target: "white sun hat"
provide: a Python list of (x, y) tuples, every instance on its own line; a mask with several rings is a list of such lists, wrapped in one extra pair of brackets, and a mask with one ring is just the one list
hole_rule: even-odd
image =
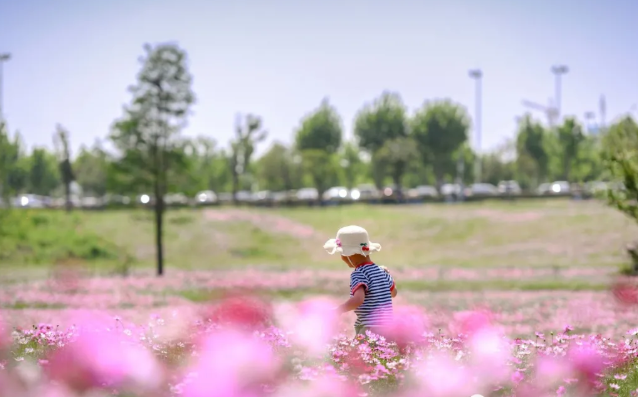
[(350, 256), (356, 254), (360, 254), (366, 256), (371, 252), (377, 252), (381, 250), (381, 245), (379, 244), (370, 242), (368, 232), (362, 227), (351, 225), (342, 228), (338, 230), (336, 238), (328, 240), (324, 245), (324, 249), (331, 255), (337, 252), (344, 256)]

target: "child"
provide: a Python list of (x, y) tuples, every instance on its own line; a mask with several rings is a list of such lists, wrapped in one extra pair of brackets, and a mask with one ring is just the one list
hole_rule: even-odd
[(369, 241), (368, 233), (364, 228), (357, 226), (347, 226), (339, 230), (335, 239), (328, 240), (324, 246), (329, 254), (340, 253), (343, 261), (353, 270), (350, 277), (350, 299), (336, 309), (342, 313), (354, 310), (357, 316), (355, 327), (356, 334), (364, 334), (368, 330), (378, 333), (392, 321), (392, 299), (398, 294), (393, 279), (386, 268), (374, 264), (369, 256), (370, 252), (377, 252), (381, 249), (380, 245)]

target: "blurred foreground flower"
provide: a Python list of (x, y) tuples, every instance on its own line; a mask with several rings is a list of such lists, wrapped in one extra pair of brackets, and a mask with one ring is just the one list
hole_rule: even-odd
[(60, 382), (75, 391), (82, 392), (95, 388), (116, 389), (122, 388), (145, 391), (157, 389), (164, 381), (163, 371), (152, 353), (141, 345), (124, 340), (121, 335), (105, 330), (103, 324), (93, 319), (87, 317), (78, 319), (77, 325), (81, 331), (74, 341), (52, 352), (48, 358), (48, 363), (44, 367), (46, 372), (51, 379)]
[(195, 364), (189, 370), (190, 375), (184, 385), (180, 387), (183, 392), (184, 397), (254, 397), (264, 395), (265, 387), (274, 382), (279, 371), (280, 361), (273, 353), (272, 348), (265, 342), (242, 332), (231, 330), (220, 330), (213, 333), (204, 341), (201, 347), (202, 350)]
[(616, 281), (612, 286), (611, 290), (614, 296), (619, 303), (627, 305), (634, 305), (638, 304), (638, 289), (637, 287), (625, 281)]
[(231, 327), (252, 329), (263, 328), (270, 324), (272, 317), (272, 308), (264, 301), (254, 297), (248, 296), (232, 296), (222, 300), (219, 304), (212, 307), (209, 311), (208, 316), (215, 323), (231, 325)]
[(404, 350), (407, 345), (411, 344), (424, 342), (423, 336), (427, 328), (427, 320), (422, 310), (415, 307), (407, 306), (394, 307), (393, 319), (392, 324), (385, 329), (383, 333), (388, 339), (396, 343), (401, 350)]
[(290, 340), (299, 345), (305, 349), (311, 355), (321, 354), (325, 353), (327, 347), (337, 332), (337, 327), (339, 315), (332, 301), (325, 299), (318, 298), (301, 302), (296, 305), (289, 305), (283, 308), (279, 319), (285, 329), (290, 329)]

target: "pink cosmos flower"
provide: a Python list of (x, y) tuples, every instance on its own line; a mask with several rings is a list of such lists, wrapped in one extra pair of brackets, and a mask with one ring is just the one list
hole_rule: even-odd
[(216, 331), (206, 339), (201, 347), (201, 353), (196, 363), (189, 371), (193, 376), (183, 387), (183, 397), (255, 397), (263, 394), (263, 387), (274, 380), (279, 368), (279, 362), (268, 344), (248, 334), (232, 330)]
[(485, 310), (475, 310), (477, 311), (462, 312), (454, 314), (458, 324), (459, 328), (459, 332), (465, 334), (471, 334), (479, 330), (491, 325), (493, 317), (492, 313)]
[(53, 351), (48, 360), (48, 365), (44, 366), (45, 371), (51, 379), (58, 381), (76, 391), (83, 392), (94, 388), (127, 386), (144, 390), (152, 390), (160, 385), (163, 380), (163, 371), (149, 350), (138, 344), (125, 343), (117, 333), (105, 331), (98, 322), (93, 322), (87, 318), (79, 318), (78, 322), (81, 331), (77, 338), (63, 347)]
[(302, 347), (310, 354), (324, 354), (327, 345), (337, 333), (338, 318), (338, 312), (334, 309), (335, 305), (331, 300), (320, 298), (314, 298), (295, 305), (288, 306), (282, 310), (281, 319), (285, 329), (289, 329), (292, 332), (290, 338), (292, 342)]
[(249, 296), (233, 296), (222, 300), (219, 304), (212, 307), (207, 316), (212, 320), (217, 323), (230, 325), (236, 327), (251, 329), (263, 328), (270, 324), (272, 316), (272, 308), (262, 300)]

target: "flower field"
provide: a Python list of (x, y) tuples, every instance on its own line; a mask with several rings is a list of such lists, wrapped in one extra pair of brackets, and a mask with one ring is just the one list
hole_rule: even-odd
[[(208, 209), (201, 211), (177, 211), (167, 215), (167, 274), (159, 279), (149, 270), (154, 257), (151, 219), (141, 212), (76, 213), (73, 218), (47, 218), (47, 213), (32, 213), (34, 222), (18, 234), (33, 237), (30, 246), (38, 263), (17, 262), (0, 275), (0, 397), (198, 397), (387, 396), (391, 397), (548, 396), (638, 396), (638, 291), (635, 280), (619, 278), (617, 265), (625, 261), (621, 248), (638, 230), (618, 214), (598, 204), (565, 202), (495, 205), (341, 208), (281, 210)], [(394, 326), (377, 335), (354, 336), (354, 313), (338, 316), (333, 308), (348, 296), (349, 269), (319, 249), (327, 238), (333, 237), (334, 225), (349, 222), (363, 224), (385, 248), (374, 259), (388, 266), (397, 284)], [(107, 241), (121, 256), (78, 263), (75, 252), (97, 252)], [(67, 239), (64, 245), (53, 239), (55, 229), (65, 227)], [(79, 232), (94, 235), (93, 240), (71, 238)], [(121, 258), (133, 258), (130, 267), (121, 268)], [(406, 239), (396, 239), (396, 230), (406, 230)], [(55, 259), (67, 251), (74, 255), (68, 260)], [(45, 217), (50, 229), (41, 229)]]
[[(607, 291), (484, 291), (428, 292), (407, 288), (396, 298), (396, 325), (382, 335), (353, 336), (351, 315), (337, 316), (332, 309), (343, 295), (345, 271), (274, 273), (253, 270), (240, 272), (174, 272), (162, 279), (143, 274), (108, 278), (53, 277), (46, 280), (3, 284), (0, 294), (2, 309), (0, 396), (189, 396), (406, 396), (544, 396), (635, 395), (638, 384), (635, 308), (636, 296), (631, 284), (616, 290), (615, 295)], [(441, 274), (434, 269), (397, 271), (394, 276), (405, 284)], [(561, 277), (573, 279), (612, 277), (595, 269), (561, 270)], [(489, 271), (474, 273), (469, 269), (449, 269), (446, 274), (477, 281), (497, 277)], [(527, 277), (549, 277), (542, 269), (527, 270)], [(521, 270), (501, 271), (502, 277), (521, 277)], [(293, 291), (311, 291), (294, 296)]]

